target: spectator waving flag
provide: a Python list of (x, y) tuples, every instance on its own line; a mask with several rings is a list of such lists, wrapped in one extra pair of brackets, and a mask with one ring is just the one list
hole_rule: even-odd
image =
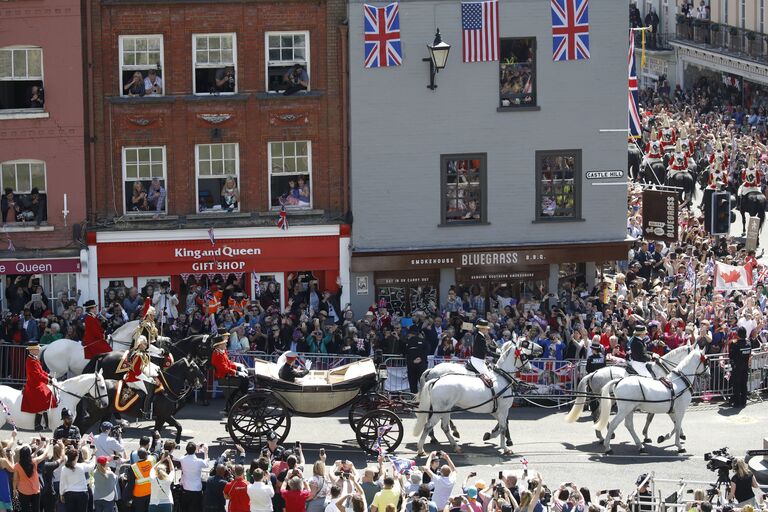
[(499, 8), (497, 0), (479, 2), (465, 2), (461, 3), (463, 55), (463, 62), (474, 62), (495, 61), (499, 60)]
[(747, 290), (752, 288), (752, 273), (744, 266), (733, 266), (718, 262), (715, 264), (714, 289), (717, 291)]
[(642, 136), (640, 115), (638, 108), (638, 80), (636, 72), (634, 53), (634, 31), (630, 29), (629, 41), (628, 64), (628, 114), (629, 136), (633, 138), (639, 138)]
[(550, 0), (551, 5), (553, 47), (553, 61), (584, 60), (590, 59), (589, 46), (588, 0)]
[(286, 231), (288, 228), (287, 214), (285, 208), (284, 204), (281, 208), (277, 222), (277, 227), (281, 230)]
[(399, 19), (399, 3), (392, 3), (384, 7), (378, 8), (364, 3), (364, 43), (365, 59), (364, 63), (366, 68), (372, 68), (398, 66), (402, 65), (402, 55)]

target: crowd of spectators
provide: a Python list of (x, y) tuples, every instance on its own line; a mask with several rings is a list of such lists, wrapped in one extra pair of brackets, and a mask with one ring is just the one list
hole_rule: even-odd
[[(104, 422), (99, 436), (80, 436), (78, 431), (58, 429), (50, 441), (41, 435), (22, 445), (14, 432), (9, 439), (0, 442), (0, 510), (24, 512), (54, 511), (69, 512), (351, 512), (542, 512), (545, 508), (559, 512), (624, 512), (653, 510), (652, 482), (646, 473), (638, 477), (635, 487), (625, 495), (619, 489), (591, 490), (568, 481), (557, 485), (547, 483), (538, 471), (529, 471), (525, 461), (519, 470), (504, 465), (493, 478), (483, 479), (471, 471), (460, 482), (457, 469), (449, 455), (441, 451), (430, 452), (421, 467), (413, 460), (380, 455), (375, 463), (358, 469), (350, 460), (329, 461), (324, 448), (319, 449), (318, 458), (309, 466), (300, 442), (289, 449), (279, 445), (274, 433), (258, 455), (248, 461), (242, 447), (224, 450), (218, 458), (212, 458), (206, 445), (189, 441), (182, 449), (172, 441), (161, 442), (159, 435), (141, 438), (136, 448), (130, 451), (120, 429)], [(719, 508), (713, 507), (713, 496), (700, 488), (686, 499), (687, 510), (709, 512), (713, 510), (753, 512), (765, 506), (755, 478), (742, 459), (736, 459), (730, 485)]]

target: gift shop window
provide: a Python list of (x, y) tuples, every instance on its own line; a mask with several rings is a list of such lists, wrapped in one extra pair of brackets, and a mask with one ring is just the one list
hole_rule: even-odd
[(271, 205), (271, 209), (280, 209), (283, 205), (287, 209), (312, 209), (311, 178), (312, 157), (310, 141), (282, 141), (280, 142), (270, 142), (268, 148)]
[(239, 145), (235, 143), (225, 143), (223, 144), (202, 144), (196, 146), (197, 191), (198, 197), (198, 211), (202, 213), (227, 212), (238, 212), (240, 208), (239, 167)]

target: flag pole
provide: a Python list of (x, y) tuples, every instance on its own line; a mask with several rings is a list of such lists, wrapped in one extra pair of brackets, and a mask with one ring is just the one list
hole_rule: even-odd
[(645, 56), (645, 52), (646, 32), (650, 31), (651, 32), (653, 31), (652, 26), (648, 26), (644, 27), (630, 28), (630, 31), (641, 32), (641, 57), (640, 66), (641, 68), (645, 67), (646, 60)]

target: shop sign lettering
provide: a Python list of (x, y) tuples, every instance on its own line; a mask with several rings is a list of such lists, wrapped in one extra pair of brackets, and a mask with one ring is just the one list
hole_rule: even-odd
[(261, 248), (237, 248), (226, 245), (213, 249), (200, 249), (174, 248), (174, 258), (191, 258), (197, 260), (205, 258), (244, 256), (254, 256), (261, 255)]
[(48, 260), (44, 259), (32, 260), (6, 261), (0, 262), (0, 275), (15, 274), (22, 274), (26, 275), (37, 274), (66, 273), (75, 273), (80, 272), (80, 263), (78, 258), (69, 258), (67, 259), (52, 259)]
[(195, 272), (228, 271), (242, 271), (246, 266), (246, 262), (242, 261), (213, 261), (209, 262), (196, 262), (192, 264), (192, 271)]

